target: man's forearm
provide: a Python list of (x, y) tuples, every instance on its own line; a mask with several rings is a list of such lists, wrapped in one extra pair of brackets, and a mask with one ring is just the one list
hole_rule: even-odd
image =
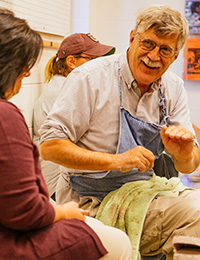
[(86, 170), (94, 170), (94, 171), (98, 170), (102, 171), (107, 170), (111, 170), (115, 168), (113, 154), (109, 154), (100, 152), (91, 151), (80, 147), (75, 144), (69, 140), (61, 139), (52, 140), (43, 142), (40, 146), (40, 155), (44, 160), (48, 160), (66, 167), (68, 168)]
[(138, 146), (120, 154), (113, 154), (95, 151), (91, 151), (80, 147), (75, 144), (69, 140), (63, 139), (52, 140), (43, 142), (40, 146), (40, 155), (44, 160), (48, 160), (68, 168), (82, 170), (97, 171), (101, 171), (118, 170), (122, 172), (127, 172), (134, 168), (137, 168), (139, 172), (149, 171), (153, 166), (155, 158), (152, 152), (141, 146)]

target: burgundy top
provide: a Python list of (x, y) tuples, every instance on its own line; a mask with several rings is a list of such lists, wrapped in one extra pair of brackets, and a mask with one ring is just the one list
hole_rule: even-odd
[(76, 219), (70, 220), (62, 220), (53, 224), (55, 214), (52, 206), (49, 202), (49, 197), (46, 185), (42, 175), (39, 163), (39, 157), (37, 148), (32, 142), (28, 129), (23, 116), (17, 107), (8, 101), (0, 99), (0, 238), (1, 244), (0, 259), (12, 259), (13, 255), (17, 259), (40, 259), (46, 257), (45, 259), (68, 259), (73, 260), (84, 259), (93, 260), (98, 259), (104, 255), (106, 251), (99, 239), (92, 229), (82, 221)]

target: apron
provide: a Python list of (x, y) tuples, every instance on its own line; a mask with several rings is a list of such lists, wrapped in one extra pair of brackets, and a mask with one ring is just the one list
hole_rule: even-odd
[[(131, 149), (139, 145), (144, 147), (149, 150), (153, 152), (155, 158), (159, 158), (162, 153), (164, 149), (164, 146), (161, 139), (160, 132), (163, 124), (168, 125), (167, 121), (168, 117), (166, 111), (165, 100), (159, 87), (160, 102), (159, 103), (162, 115), (162, 120), (160, 125), (150, 123), (140, 119), (132, 115), (126, 110), (124, 108), (122, 104), (122, 94), (121, 73), (120, 64), (118, 70), (119, 82), (120, 104), (120, 131), (118, 140), (118, 144), (116, 153), (119, 154)], [(124, 184), (128, 182), (143, 180), (147, 180), (151, 179), (154, 173), (153, 169), (147, 172), (139, 173), (137, 168), (133, 168), (133, 169), (127, 172), (121, 172), (117, 170), (105, 171), (89, 173), (83, 173), (80, 175), (69, 175), (70, 181), (70, 185), (79, 195), (84, 196), (94, 197), (101, 201), (111, 191), (115, 190), (119, 188)]]

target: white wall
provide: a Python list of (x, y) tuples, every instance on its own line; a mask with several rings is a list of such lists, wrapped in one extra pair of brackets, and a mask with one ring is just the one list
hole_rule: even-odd
[(88, 33), (89, 31), (89, 4), (90, 0), (72, 0), (72, 2), (71, 7), (72, 5), (71, 12), (72, 12), (71, 15), (72, 19), (71, 20), (71, 33)]

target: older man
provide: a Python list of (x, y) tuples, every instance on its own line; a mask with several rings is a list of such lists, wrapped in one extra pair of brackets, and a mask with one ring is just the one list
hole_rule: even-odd
[[(168, 71), (169, 66), (176, 60), (187, 38), (188, 28), (185, 18), (177, 11), (165, 6), (153, 6), (141, 11), (136, 20), (136, 25), (130, 34), (130, 46), (124, 53), (95, 60), (73, 71), (66, 80), (66, 85), (56, 102), (46, 121), (40, 130), (41, 138), (41, 154), (43, 158), (60, 164), (64, 166), (62, 175), (60, 179), (57, 196), (59, 202), (67, 201), (72, 198), (84, 206), (90, 203), (90, 209), (95, 207), (110, 191), (115, 190), (127, 182), (150, 179), (153, 173), (154, 159), (160, 160), (164, 152), (170, 157), (176, 170), (186, 174), (194, 171), (200, 162), (200, 158), (198, 146), (190, 120), (187, 98), (182, 81), (178, 76)], [(140, 250), (143, 255), (153, 255), (163, 252), (169, 260), (173, 258), (172, 239), (174, 235), (200, 236), (200, 191), (180, 190), (178, 197), (160, 197), (153, 200), (148, 210), (141, 239)]]

